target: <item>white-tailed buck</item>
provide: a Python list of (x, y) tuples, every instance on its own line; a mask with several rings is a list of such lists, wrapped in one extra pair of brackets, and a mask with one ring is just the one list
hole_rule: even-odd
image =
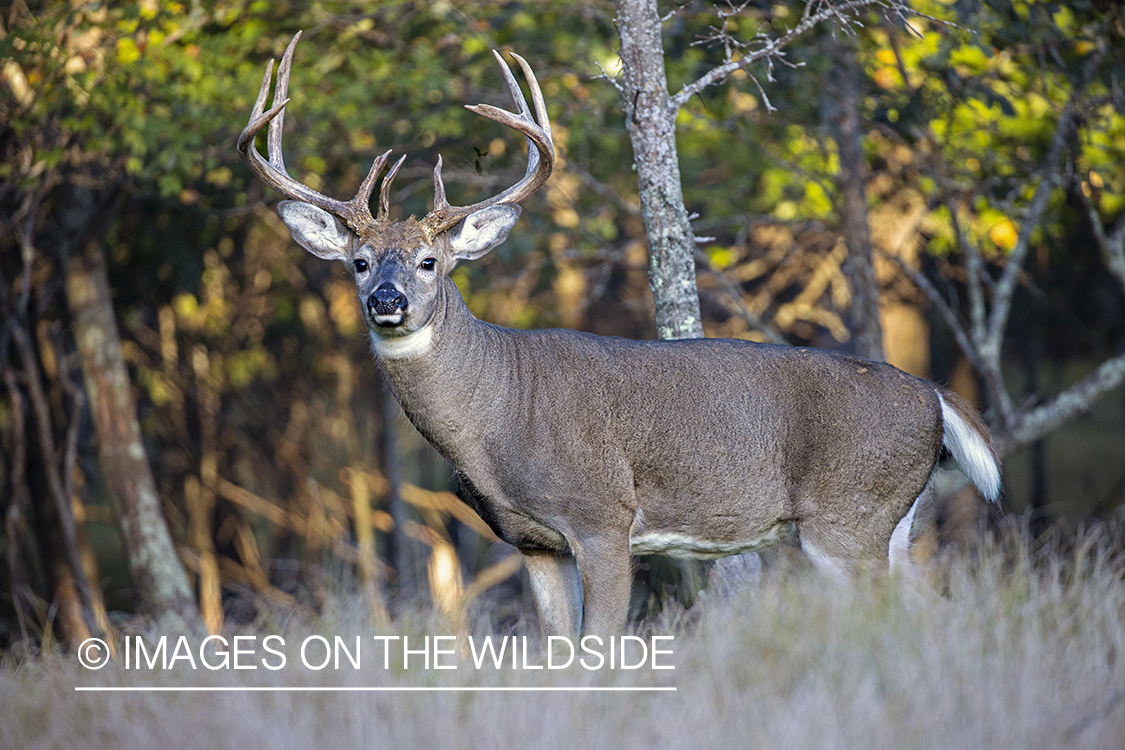
[[(449, 275), (458, 261), (478, 259), (504, 241), (522, 211), (518, 205), (548, 180), (554, 160), (550, 123), (536, 78), (524, 59), (514, 55), (529, 82), (535, 117), (506, 64), (496, 55), (519, 112), (478, 105), (470, 110), (521, 132), (528, 139), (528, 171), (518, 183), (492, 198), (463, 208), (448, 204), (437, 159), (434, 210), (421, 219), (389, 220), (389, 186), (403, 160), (396, 162), (382, 184), (375, 216), (368, 206), (373, 187), (391, 152), (379, 156), (352, 201), (328, 198), (288, 176), (280, 144), (289, 73), (297, 34), (282, 57), (273, 107), (265, 112), (273, 65), (268, 65), (253, 112), (237, 146), (243, 159), (265, 183), (292, 199), (277, 208), (297, 243), (321, 258), (344, 261), (352, 271), (375, 353), (410, 421), (456, 467), (464, 497), (500, 537), (524, 553), (543, 634), (616, 633), (625, 627), (634, 553), (713, 558), (757, 549), (792, 536), (821, 568), (906, 555), (915, 508), (924, 498), (944, 445), (987, 499), (999, 495), (999, 467), (986, 429), (969, 407), (942, 389), (890, 366), (831, 351), (728, 340), (634, 341), (567, 330), (511, 330), (480, 321), (471, 314)], [(268, 161), (257, 152), (254, 136), (268, 123)]]

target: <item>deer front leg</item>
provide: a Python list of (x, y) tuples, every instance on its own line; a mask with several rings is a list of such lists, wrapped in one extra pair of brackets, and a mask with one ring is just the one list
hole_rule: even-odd
[(632, 561), (627, 537), (616, 542), (602, 539), (590, 540), (575, 547), (577, 564), (581, 575), (583, 598), (583, 611), (582, 634), (600, 636), (607, 644), (609, 636), (623, 634), (627, 618), (632, 578)]
[(583, 611), (583, 588), (576, 561), (574, 556), (535, 551), (523, 553), (538, 616), (541, 639), (545, 648), (548, 636), (557, 635), (576, 637), (580, 633)]

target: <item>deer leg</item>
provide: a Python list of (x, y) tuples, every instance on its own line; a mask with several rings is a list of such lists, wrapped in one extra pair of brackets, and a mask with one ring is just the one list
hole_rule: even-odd
[(544, 646), (549, 635), (577, 636), (581, 626), (583, 610), (582, 583), (575, 558), (569, 555), (558, 555), (546, 552), (524, 552), (527, 570), (539, 620), (540, 633)]
[(618, 635), (625, 631), (632, 579), (632, 563), (627, 538), (616, 544), (602, 540), (595, 540), (583, 545), (574, 545), (582, 582), (583, 598), (583, 621), (582, 634), (600, 636), (606, 643), (611, 635)]
[[(852, 580), (866, 569), (879, 566), (879, 552), (870, 553), (853, 534), (842, 534), (830, 524), (819, 520), (800, 523), (798, 529), (798, 536), (802, 549), (818, 571), (842, 583)], [(883, 557), (881, 565), (886, 566), (886, 561)]]
[(928, 512), (933, 502), (933, 473), (922, 491), (912, 505), (907, 513), (897, 524), (889, 542), (888, 557), (890, 568), (909, 580), (919, 579), (921, 572), (915, 565), (911, 553), (911, 548), (916, 535), (914, 528), (919, 521), (919, 512), (924, 516)]

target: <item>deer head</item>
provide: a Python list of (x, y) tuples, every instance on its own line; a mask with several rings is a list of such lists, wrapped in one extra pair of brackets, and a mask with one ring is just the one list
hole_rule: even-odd
[[(529, 84), (535, 108), (534, 120), (517, 82), (499, 53), (494, 51), (518, 111), (513, 113), (484, 104), (466, 107), (473, 112), (522, 132), (528, 141), (528, 165), (523, 179), (492, 198), (467, 206), (452, 206), (446, 199), (440, 155), (434, 170), (435, 206), (424, 218), (390, 221), (389, 189), (405, 157), (394, 163), (380, 187), (378, 212), (372, 216), (369, 203), (374, 186), (392, 152), (379, 155), (355, 196), (349, 202), (332, 199), (291, 178), (285, 167), (281, 144), (286, 98), (293, 54), (301, 35), (298, 31), (286, 49), (279, 70), (272, 108), (264, 111), (272, 77), (273, 60), (268, 64), (249, 122), (238, 139), (240, 157), (262, 181), (293, 200), (282, 201), (277, 208), (296, 242), (318, 257), (341, 260), (353, 269), (359, 300), (365, 308), (367, 326), (376, 340), (406, 337), (429, 324), (442, 284), (458, 260), (475, 260), (503, 242), (522, 211), (517, 204), (532, 194), (548, 179), (554, 164), (553, 141), (544, 101), (534, 73), (524, 59), (513, 53)], [(268, 122), (267, 160), (259, 154), (254, 144), (256, 136)]]

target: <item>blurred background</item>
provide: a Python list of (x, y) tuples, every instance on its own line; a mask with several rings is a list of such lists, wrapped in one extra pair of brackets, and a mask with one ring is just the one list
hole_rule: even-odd
[[(0, 513), (0, 646), (53, 639), (67, 644), (113, 628), (126, 613), (199, 621), (212, 632), (254, 621), (264, 606), (316, 612), (334, 591), (361, 595), (374, 620), (385, 622), (403, 602), (426, 601), (455, 619), (484, 596), (494, 628), (511, 628), (530, 610), (517, 555), (456, 498), (450, 469), (413, 430), (380, 381), (348, 269), (313, 258), (292, 241), (273, 209), (279, 197), (261, 186), (237, 158), (234, 142), (249, 116), (265, 67), (300, 29), (284, 137), (290, 171), (303, 182), (336, 198), (352, 196), (375, 156), (390, 148), (408, 155), (392, 196), (393, 216), (423, 215), (432, 204), (432, 167), (441, 153), (452, 203), (472, 203), (518, 180), (526, 162), (522, 139), (462, 108), (480, 102), (511, 106), (490, 49), (525, 55), (539, 76), (554, 130), (559, 165), (503, 246), (453, 275), (476, 316), (511, 328), (564, 327), (633, 338), (655, 338), (644, 225), (621, 95), (610, 79), (620, 71), (614, 3), (604, 0), (509, 2), (16, 2), (0, 5)], [(791, 43), (783, 62), (741, 70), (689, 100), (676, 117), (682, 185), (698, 240), (697, 271), (705, 334), (866, 352), (853, 334), (862, 326), (891, 364), (947, 385), (983, 411), (1005, 459), (1003, 509), (1038, 534), (1116, 515), (1125, 494), (1125, 82), (1123, 11), (1116, 1), (917, 0), (917, 17), (869, 17), (849, 34), (824, 24)], [(668, 86), (673, 93), (741, 51), (731, 40), (785, 32), (802, 18), (802, 2), (753, 0), (740, 7), (700, 2), (662, 6)], [(950, 487), (922, 547), (932, 555), (988, 527), (975, 494)], [(642, 562), (633, 616), (654, 612), (668, 595), (689, 604), (695, 592), (671, 564)], [(878, 294), (861, 310), (849, 266), (858, 214)], [(861, 191), (859, 205), (845, 206), (849, 184)]]

